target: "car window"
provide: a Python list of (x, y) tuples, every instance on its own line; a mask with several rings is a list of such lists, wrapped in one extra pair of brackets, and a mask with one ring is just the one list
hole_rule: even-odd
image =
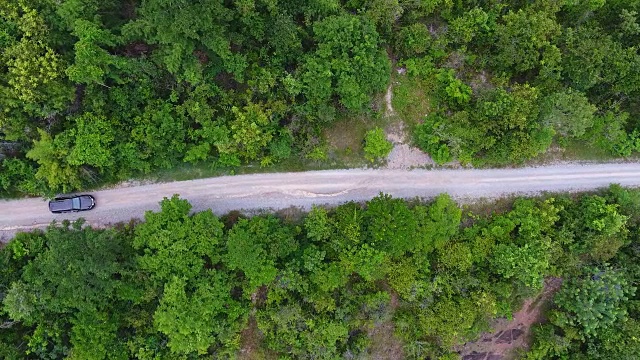
[(79, 210), (81, 208), (80, 199), (78, 198), (73, 198), (72, 201), (72, 208), (75, 210)]

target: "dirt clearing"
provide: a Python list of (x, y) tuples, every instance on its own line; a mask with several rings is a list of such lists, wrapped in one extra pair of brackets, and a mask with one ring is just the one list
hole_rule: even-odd
[(378, 360), (395, 360), (404, 359), (403, 346), (402, 342), (395, 335), (395, 327), (392, 320), (396, 310), (399, 306), (399, 297), (385, 282), (384, 287), (390, 296), (390, 301), (387, 309), (387, 313), (384, 321), (376, 325), (368, 331), (368, 335), (371, 341), (371, 345), (368, 350), (369, 359)]
[(482, 334), (477, 341), (467, 343), (456, 349), (460, 354), (462, 360), (513, 360), (517, 358), (517, 351), (527, 349), (531, 339), (531, 326), (545, 321), (543, 311), (546, 305), (555, 293), (559, 290), (563, 280), (559, 278), (546, 278), (543, 290), (537, 297), (528, 299), (524, 303), (521, 309), (517, 312), (513, 314), (513, 319), (510, 321), (506, 319), (497, 319), (492, 326), (493, 332)]

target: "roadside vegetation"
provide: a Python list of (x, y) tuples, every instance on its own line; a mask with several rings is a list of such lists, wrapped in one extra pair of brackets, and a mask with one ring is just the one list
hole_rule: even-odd
[(324, 1), (256, 0), (229, 1), (153, 0), (10, 0), (0, 3), (0, 196), (68, 192), (123, 180), (161, 174), (172, 177), (235, 171), (242, 166), (257, 168), (307, 168), (363, 165), (384, 152), (363, 139), (368, 131), (384, 126), (382, 98), (388, 84), (393, 85), (395, 111), (413, 135), (414, 142), (440, 164), (454, 160), (476, 166), (515, 165), (544, 154), (549, 148), (569, 147), (567, 154), (600, 151), (596, 157), (628, 157), (640, 148), (637, 99), (640, 86), (640, 57), (638, 53), (638, 1), (473, 1), (337, 0)]
[(281, 218), (269, 214), (247, 218), (236, 211), (220, 218), (208, 211), (190, 214), (191, 204), (177, 196), (161, 201), (161, 212), (146, 212), (145, 222), (120, 224), (108, 229), (93, 229), (82, 222), (53, 224), (47, 230), (20, 233), (0, 251), (0, 357), (7, 359), (184, 359), (211, 358), (296, 359), (379, 358), (381, 351), (392, 351), (395, 359), (458, 359), (455, 347), (478, 337), (498, 317), (510, 318), (523, 302), (541, 293), (545, 278), (561, 279), (562, 285), (548, 305), (548, 322), (534, 326), (530, 350), (521, 354), (522, 359), (633, 359), (640, 351), (640, 293), (636, 289), (640, 276), (640, 191), (613, 186), (599, 194), (557, 195), (540, 198), (520, 198), (461, 208), (444, 193), (430, 202), (406, 201), (382, 194), (362, 205), (351, 202), (329, 210), (317, 207), (306, 214)]

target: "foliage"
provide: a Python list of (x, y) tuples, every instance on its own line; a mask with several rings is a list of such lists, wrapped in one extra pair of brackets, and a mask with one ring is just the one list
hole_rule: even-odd
[(592, 336), (603, 329), (609, 327), (617, 322), (624, 322), (627, 316), (626, 309), (622, 306), (629, 296), (633, 296), (636, 288), (629, 286), (623, 275), (605, 267), (604, 269), (595, 268), (586, 270), (582, 278), (578, 278), (566, 284), (554, 300), (563, 314), (558, 314), (553, 323), (561, 327), (577, 326), (585, 336)]
[(316, 207), (295, 225), (267, 214), (227, 223), (227, 227), (209, 210), (191, 214), (191, 204), (177, 196), (161, 201), (159, 212), (146, 212), (145, 222), (118, 225), (112, 229), (95, 230), (81, 221), (50, 226), (45, 232), (22, 233), (0, 251), (0, 287), (2, 295), (0, 344), (2, 356), (45, 358), (120, 359), (237, 357), (243, 343), (254, 330), (263, 334), (255, 348), (285, 358), (337, 358), (347, 354), (367, 354), (371, 349), (369, 332), (391, 323), (408, 356), (420, 358), (451, 357), (451, 347), (476, 338), (496, 316), (511, 316), (517, 303), (541, 290), (542, 280), (552, 275), (564, 277), (564, 284), (551, 306), (550, 322), (535, 328), (535, 342), (526, 356), (530, 359), (561, 359), (573, 354), (596, 359), (632, 359), (640, 348), (636, 285), (640, 274), (637, 246), (638, 218), (637, 191), (613, 186), (606, 193), (573, 198), (518, 199), (500, 210), (490, 205), (477, 211), (463, 210), (445, 193), (428, 203), (401, 200), (382, 193), (364, 204), (348, 203), (331, 210)]
[[(338, 116), (374, 116), (378, 106), (376, 98), (394, 78), (394, 106), (407, 123), (417, 146), (429, 153), (439, 165), (455, 160), (480, 166), (522, 163), (546, 151), (555, 135), (558, 146), (565, 146), (568, 138), (600, 148), (612, 156), (629, 157), (640, 150), (637, 98), (640, 88), (637, 6), (618, 1), (506, 2), (480, 2), (372, 0), (314, 0), (301, 5), (292, 0), (192, 1), (144, 0), (130, 3), (70, 0), (61, 2), (13, 0), (0, 4), (0, 160), (3, 168), (1, 193), (3, 197), (27, 194), (51, 195), (111, 183), (188, 163), (226, 168), (257, 162), (264, 168), (294, 156), (327, 163), (326, 130)], [(396, 64), (399, 76), (392, 73), (391, 64)]]
[(558, 135), (568, 137), (580, 137), (593, 125), (594, 119), (594, 114), (597, 109), (594, 105), (590, 104), (587, 98), (583, 94), (570, 90), (552, 94), (544, 99), (540, 114), (543, 124), (552, 127)]
[(378, 127), (368, 131), (365, 135), (364, 143), (365, 141), (364, 150), (365, 156), (370, 162), (374, 162), (375, 160), (382, 159), (386, 158), (393, 148), (393, 144), (388, 140), (387, 141), (384, 131)]
[[(448, 158), (447, 151), (465, 162), (480, 162), (487, 161), (500, 164), (518, 162), (530, 159), (545, 151), (550, 144), (553, 131), (539, 122), (537, 104), (539, 93), (537, 89), (528, 85), (514, 86), (510, 92), (500, 88), (484, 94), (474, 105), (473, 112), (469, 113), (465, 111), (458, 112), (448, 123), (440, 122), (438, 117), (433, 117), (421, 139), (422, 143), (426, 143), (432, 149), (443, 152), (441, 156), (443, 160)], [(481, 161), (480, 156), (486, 159)]]
[(145, 214), (145, 222), (136, 228), (132, 246), (142, 251), (137, 259), (141, 269), (147, 271), (151, 279), (165, 282), (176, 276), (188, 279), (195, 277), (202, 271), (206, 263), (217, 263), (220, 257), (215, 247), (221, 242), (223, 225), (210, 211), (189, 216), (191, 206), (186, 200), (180, 199), (175, 194), (171, 199), (165, 198), (160, 204), (162, 212), (156, 213), (150, 211)]
[(425, 24), (420, 23), (416, 23), (402, 28), (398, 31), (396, 43), (396, 51), (409, 58), (417, 55), (424, 54), (428, 49), (431, 42), (431, 35)]
[(528, 9), (520, 9), (516, 11), (511, 11), (502, 17), (503, 23), (498, 24), (496, 28), (496, 46), (498, 53), (494, 59), (496, 66), (502, 69), (513, 69), (519, 72), (524, 72), (539, 66), (544, 52), (554, 47), (552, 43), (560, 33), (560, 27), (554, 19), (554, 14), (542, 11), (532, 11)]
[(238, 306), (231, 297), (231, 284), (223, 273), (209, 270), (196, 284), (188, 287), (196, 289), (187, 293), (187, 280), (174, 276), (165, 284), (162, 298), (154, 316), (154, 323), (157, 329), (169, 338), (168, 346), (173, 352), (187, 354), (191, 353), (206, 354), (209, 348), (214, 341), (214, 336), (223, 338), (229, 330), (224, 328), (223, 324), (233, 321), (239, 315)]
[(301, 76), (304, 86), (303, 92), (308, 102), (315, 107), (326, 103), (335, 95), (342, 106), (349, 110), (354, 111), (363, 109), (369, 101), (369, 97), (373, 92), (382, 90), (387, 82), (390, 64), (384, 53), (379, 50), (379, 38), (373, 25), (366, 18), (350, 15), (331, 16), (317, 23), (313, 27), (314, 39), (317, 43), (317, 49), (314, 54), (306, 58)]
[(439, 83), (439, 85), (443, 90), (442, 98), (452, 106), (460, 105), (464, 105), (471, 100), (472, 89), (460, 80), (456, 78), (452, 69), (447, 70), (441, 69), (436, 77)]

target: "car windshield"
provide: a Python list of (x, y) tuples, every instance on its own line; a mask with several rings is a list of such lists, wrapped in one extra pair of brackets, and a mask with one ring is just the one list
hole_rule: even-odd
[(80, 198), (73, 198), (72, 201), (72, 208), (75, 210), (77, 210), (81, 208), (81, 205)]

